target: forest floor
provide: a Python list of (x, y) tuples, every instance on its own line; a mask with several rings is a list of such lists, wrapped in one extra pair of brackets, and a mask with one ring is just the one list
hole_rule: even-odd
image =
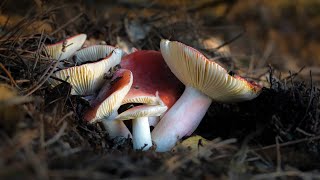
[[(176, 0), (151, 1), (141, 0), (123, 0), (111, 3), (101, 0), (67, 1), (56, 1), (52, 3), (40, 0), (28, 1), (5, 1), (0, 2), (0, 83), (0, 114), (0, 179), (104, 179), (108, 178), (145, 179), (276, 179), (320, 179), (320, 121), (319, 117), (320, 47), (320, 3), (316, 0), (285, 0), (273, 1), (201, 0), (196, 2), (189, 0), (182, 1)], [(247, 102), (227, 104), (213, 102), (200, 125), (190, 138), (178, 144), (171, 152), (159, 153), (153, 150), (143, 151), (133, 151), (131, 139), (110, 139), (107, 132), (98, 124), (90, 125), (84, 123), (79, 113), (85, 105), (81, 98), (69, 95), (70, 87), (65, 84), (53, 89), (47, 81), (52, 73), (51, 67), (56, 63), (40, 54), (45, 44), (49, 44), (79, 33), (85, 33), (89, 37), (85, 45), (98, 44), (102, 41), (114, 46), (124, 45), (141, 49), (159, 50), (160, 39), (165, 38), (179, 41), (198, 49), (208, 57), (212, 57), (217, 47), (230, 47), (231, 54), (218, 62), (231, 71), (253, 80), (264, 86), (262, 93), (256, 99)], [(210, 38), (221, 38), (221, 44), (210, 45)]]

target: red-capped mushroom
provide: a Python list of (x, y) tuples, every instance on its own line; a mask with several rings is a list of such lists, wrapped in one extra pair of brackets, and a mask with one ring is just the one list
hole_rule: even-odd
[[(78, 66), (72, 67), (58, 71), (52, 75), (53, 77), (61, 79), (66, 81), (72, 85), (71, 95), (90, 95), (94, 94), (98, 90), (99, 90), (106, 81), (105, 76), (111, 68), (115, 66), (120, 63), (122, 55), (122, 50), (116, 48), (111, 55), (99, 61)], [(53, 87), (61, 83), (60, 81), (53, 79), (49, 79), (49, 81)]]
[(170, 110), (166, 113), (152, 132), (152, 138), (157, 146), (156, 150), (161, 152), (170, 150), (176, 143), (179, 139), (193, 132), (199, 124), (213, 100), (223, 102), (235, 102), (247, 100), (250, 100), (258, 96), (261, 89), (262, 88), (254, 83), (252, 84), (240, 77), (229, 75), (226, 70), (213, 61), (208, 60), (205, 56), (195, 49), (178, 42), (166, 40), (161, 40), (160, 46), (162, 54), (167, 64), (175, 76), (185, 84), (186, 88), (183, 94)]
[[(120, 114), (117, 118), (122, 120), (133, 119), (133, 139), (134, 149), (141, 149), (143, 146), (145, 151), (152, 146), (149, 125), (147, 118), (152, 117), (159, 116), (172, 106), (180, 96), (183, 89), (183, 84), (173, 75), (162, 57), (161, 53), (157, 51), (141, 50), (132, 53), (122, 58), (120, 65), (123, 68), (131, 70), (133, 74), (133, 83), (131, 89), (121, 104), (136, 103), (141, 103), (143, 105), (132, 108)], [(158, 91), (158, 96), (156, 95)]]
[(78, 34), (80, 35), (73, 36), (64, 40), (58, 42), (54, 44), (46, 45), (45, 47), (45, 51), (54, 59), (59, 60), (63, 60), (68, 58), (72, 56), (75, 52), (81, 48), (85, 41), (87, 37), (87, 35), (85, 34)]
[[(174, 75), (166, 64), (160, 52), (151, 50), (140, 50), (123, 57), (120, 63), (121, 68), (125, 68), (131, 70), (133, 74), (134, 78), (132, 87), (130, 91), (123, 102), (123, 104), (128, 103), (146, 103), (151, 104), (158, 101), (156, 95), (156, 93), (158, 90), (159, 96), (164, 103), (169, 109), (175, 103), (180, 96), (183, 89), (183, 85)], [(143, 99), (148, 96), (147, 100)]]
[(133, 79), (131, 71), (125, 69), (121, 69), (116, 71), (111, 80), (111, 83), (108, 82), (100, 91), (96, 99), (93, 101), (92, 106), (86, 113), (85, 111), (84, 119), (86, 122), (93, 123), (98, 121), (102, 121), (106, 129), (111, 137), (121, 136), (126, 137), (131, 136), (131, 134), (123, 122), (119, 120), (115, 120), (115, 118), (118, 114), (118, 110), (124, 98), (130, 89)]

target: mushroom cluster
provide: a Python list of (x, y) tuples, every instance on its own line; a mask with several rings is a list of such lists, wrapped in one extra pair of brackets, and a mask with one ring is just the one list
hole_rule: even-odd
[[(260, 86), (236, 75), (232, 76), (223, 68), (213, 61), (208, 59), (198, 51), (193, 48), (176, 41), (161, 40), (160, 47), (161, 52), (150, 50), (137, 50), (127, 55), (119, 48), (106, 45), (94, 45), (82, 48), (87, 35), (81, 34), (55, 44), (46, 46), (45, 52), (54, 59), (61, 61), (66, 59), (75, 65), (71, 67), (64, 67), (62, 64), (49, 81), (53, 87), (63, 82), (68, 82), (72, 85), (71, 95), (80, 95), (89, 101), (90, 107), (84, 112), (83, 119), (89, 123), (102, 122), (110, 137), (124, 136), (132, 138), (134, 150), (147, 150), (155, 144), (156, 151), (162, 152), (171, 150), (180, 139), (191, 134), (196, 129), (212, 101), (225, 102), (236, 102), (250, 100), (258, 96), (261, 90)], [(132, 131), (124, 124), (124, 120), (132, 120)], [(151, 133), (150, 126), (155, 127)]]

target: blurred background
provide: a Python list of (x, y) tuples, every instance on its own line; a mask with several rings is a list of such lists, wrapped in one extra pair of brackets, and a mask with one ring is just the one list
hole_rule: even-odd
[[(309, 79), (311, 70), (314, 82), (320, 81), (319, 60), (320, 48), (318, 31), (320, 24), (320, 0), (280, 0), (276, 1), (260, 0), (249, 0), (245, 1), (233, 0), (201, 0), (197, 1), (187, 0), (128, 0), (108, 1), (98, 0), (68, 1), (23, 0), (18, 2), (7, 0), (1, 2), (0, 29), (2, 34), (26, 17), (36, 18), (23, 33), (40, 33), (44, 31), (57, 38), (61, 38), (78, 33), (87, 33), (89, 38), (89, 44), (104, 41), (113, 45), (123, 45), (140, 49), (159, 49), (159, 39), (166, 38), (181, 41), (203, 51), (208, 57), (215, 48), (227, 44), (230, 50), (232, 61), (224, 60), (223, 64), (230, 70), (236, 70), (245, 75), (263, 81), (268, 70), (268, 66), (274, 67), (279, 74), (279, 78), (287, 76), (291, 73), (299, 72), (298, 79)], [(43, 13), (43, 16), (33, 17), (36, 13)]]

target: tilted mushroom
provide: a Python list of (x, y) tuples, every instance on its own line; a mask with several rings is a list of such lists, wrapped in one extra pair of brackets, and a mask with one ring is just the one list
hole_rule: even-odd
[[(121, 67), (131, 70), (133, 74), (133, 83), (129, 92), (121, 104), (130, 104), (134, 103), (143, 104), (129, 109), (118, 115), (115, 119), (124, 120), (133, 119), (133, 127), (132, 129), (134, 149), (141, 149), (145, 150), (149, 149), (152, 145), (150, 130), (148, 121), (148, 117), (151, 118), (162, 115), (165, 111), (173, 105), (180, 96), (184, 85), (173, 75), (162, 57), (161, 53), (157, 51), (141, 50), (132, 53), (124, 57), (123, 58), (120, 64)], [(158, 96), (156, 95), (158, 91)]]
[[(71, 95), (90, 95), (94, 94), (98, 90), (99, 90), (106, 81), (105, 76), (111, 68), (115, 66), (120, 63), (122, 55), (122, 50), (116, 48), (111, 55), (97, 62), (90, 63), (61, 70), (54, 73), (53, 77), (66, 81), (72, 85)], [(50, 79), (49, 82), (54, 86), (60, 84), (60, 81), (54, 79)]]
[(45, 46), (45, 50), (51, 57), (52, 58), (58, 60), (63, 60), (68, 58), (72, 56), (75, 52), (81, 48), (85, 41), (87, 37), (87, 35), (85, 34), (78, 34), (80, 35), (73, 36), (64, 40), (61, 41), (54, 44), (47, 45)]
[(261, 87), (255, 83), (251, 83), (238, 76), (232, 76), (228, 74), (226, 70), (213, 61), (208, 60), (205, 56), (195, 49), (178, 42), (166, 40), (161, 40), (160, 46), (162, 54), (167, 64), (173, 73), (186, 87), (184, 92), (177, 102), (174, 105), (164, 116), (152, 132), (152, 138), (157, 146), (157, 151), (168, 151), (174, 146), (179, 139), (192, 133), (197, 127), (211, 104), (212, 100), (220, 102), (237, 102), (246, 100), (250, 100), (258, 96), (261, 89)]
[(115, 47), (107, 45), (91, 45), (93, 46), (89, 46), (78, 51), (73, 56), (76, 63), (77, 64), (81, 64), (85, 62), (96, 61), (100, 59), (104, 58), (110, 55), (114, 49), (116, 49)]
[(131, 71), (125, 69), (121, 69), (116, 71), (111, 80), (111, 83), (107, 83), (100, 91), (97, 97), (92, 104), (92, 108), (85, 112), (84, 119), (86, 122), (93, 123), (98, 121), (102, 121), (111, 138), (112, 137), (120, 136), (127, 137), (131, 137), (131, 134), (123, 122), (119, 120), (114, 120), (118, 114), (118, 110), (124, 98), (129, 91), (132, 85), (133, 77)]

